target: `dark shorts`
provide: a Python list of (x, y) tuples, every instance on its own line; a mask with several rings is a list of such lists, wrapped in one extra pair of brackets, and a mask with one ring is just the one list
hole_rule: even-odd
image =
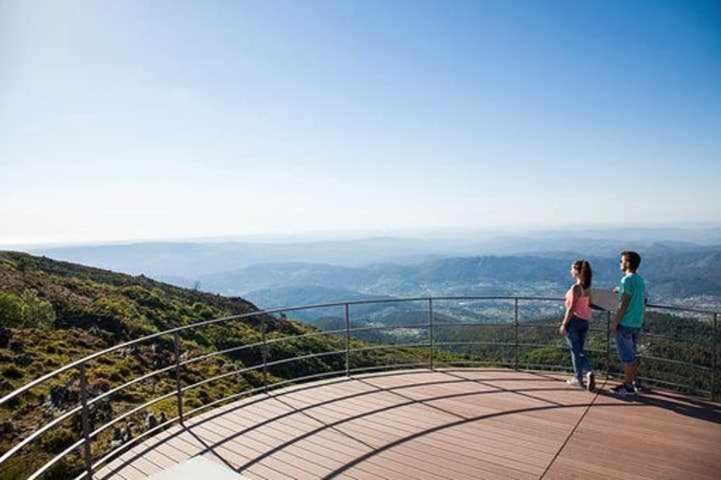
[(636, 360), (636, 353), (639, 334), (641, 330), (640, 328), (635, 328), (618, 325), (618, 329), (616, 335), (616, 341), (618, 354), (622, 363), (634, 363)]

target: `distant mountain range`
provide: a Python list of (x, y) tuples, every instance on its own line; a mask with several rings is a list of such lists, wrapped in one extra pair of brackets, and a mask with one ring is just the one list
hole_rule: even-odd
[[(477, 237), (412, 239), (385, 237), (338, 241), (268, 242), (143, 243), (123, 245), (83, 246), (42, 249), (33, 251), (54, 258), (135, 274), (141, 274), (183, 287), (227, 295), (241, 295), (266, 308), (364, 298), (446, 295), (561, 295), (569, 285), (568, 267), (571, 261), (582, 256), (593, 263), (595, 286), (612, 287), (619, 279), (617, 256), (622, 249), (636, 249), (643, 257), (641, 272), (647, 280), (651, 299), (666, 301), (700, 296), (721, 299), (721, 246), (696, 244), (682, 239), (714, 240), (721, 230), (708, 229), (703, 232), (684, 236), (677, 230), (649, 230), (637, 235), (626, 230), (549, 232), (516, 236), (481, 235)], [(646, 239), (653, 233), (666, 240), (654, 242)]]
[(297, 262), (359, 267), (380, 263), (407, 265), (448, 257), (550, 255), (610, 257), (625, 249), (634, 249), (648, 254), (696, 251), (721, 245), (721, 228), (699, 229), (614, 229), (553, 231), (518, 234), (466, 233), (453, 236), (428, 235), (415, 237), (393, 236), (335, 240), (267, 241), (143, 242), (120, 244), (74, 246), (24, 249), (29, 253), (134, 274), (143, 274), (155, 277), (167, 276), (196, 280), (199, 276), (239, 269), (262, 263), (288, 263)]
[[(575, 257), (561, 254), (543, 256), (489, 256), (448, 258), (428, 261), (415, 265), (378, 264), (356, 268), (304, 263), (264, 264), (228, 272), (199, 277), (200, 289), (228, 295), (241, 295), (266, 308), (392, 296), (463, 295), (535, 295), (558, 296), (563, 294), (570, 284), (569, 265)], [(658, 251), (645, 255), (640, 272), (647, 281), (650, 298), (656, 302), (701, 295), (721, 297), (721, 249), (704, 249), (663, 254)], [(616, 284), (621, 275), (616, 257), (589, 257), (594, 269), (594, 286), (610, 288)]]

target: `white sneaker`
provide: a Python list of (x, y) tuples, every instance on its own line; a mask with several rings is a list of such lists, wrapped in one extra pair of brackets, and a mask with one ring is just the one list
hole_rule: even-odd
[(583, 386), (581, 382), (576, 377), (572, 377), (566, 380), (566, 384), (573, 386), (581, 387)]

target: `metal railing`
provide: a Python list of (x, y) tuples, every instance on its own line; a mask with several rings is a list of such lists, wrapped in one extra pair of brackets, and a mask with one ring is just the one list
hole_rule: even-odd
[[(204, 410), (241, 397), (284, 385), (321, 378), (392, 368), (426, 368), (433, 370), (437, 363), (435, 352), (438, 347), (452, 347), (490, 345), (513, 348), (512, 362), (455, 361), (444, 363), (455, 365), (501, 364), (518, 370), (521, 366), (519, 358), (520, 349), (528, 347), (566, 347), (553, 344), (520, 343), (519, 329), (526, 327), (551, 327), (543, 324), (521, 323), (519, 316), (519, 302), (563, 302), (560, 298), (545, 297), (479, 296), (448, 296), (444, 297), (423, 297), (330, 303), (256, 311), (199, 322), (170, 329), (125, 342), (87, 356), (40, 377), (0, 398), (0, 407), (26, 392), (67, 372), (77, 371), (80, 391), (80, 403), (37, 429), (0, 456), (0, 466), (51, 429), (79, 413), (81, 417), (82, 437), (26, 477), (30, 480), (39, 478), (60, 461), (80, 448), (85, 471), (76, 478), (92, 479), (92, 473), (129, 447), (126, 443), (93, 461), (91, 446), (94, 440), (107, 429), (160, 402), (175, 397), (177, 415), (149, 429), (131, 440), (137, 442), (177, 422), (182, 424), (184, 420)], [(434, 331), (442, 327), (485, 326), (490, 324), (475, 322), (434, 322), (434, 301), (492, 301), (513, 302), (513, 322), (489, 325), (512, 327), (513, 342), (443, 341), (434, 340)], [(173, 336), (173, 364), (152, 371), (90, 398), (86, 367), (89, 362), (117, 351), (152, 340), (157, 340), (165, 336)], [(180, 333), (206, 326), (247, 319), (261, 316), (261, 341), (210, 352), (183, 360)], [(174, 372), (175, 386), (174, 391), (152, 399), (113, 418), (101, 426), (92, 430), (89, 409), (100, 401), (141, 382), (170, 371)], [(343, 307), (344, 328), (268, 339), (267, 333), (268, 315), (326, 308)], [(352, 328), (350, 310), (352, 305), (391, 304), (406, 302), (427, 302), (428, 324), (363, 327)], [(181, 374), (188, 365), (214, 357), (247, 349), (261, 349), (261, 363), (248, 367), (239, 368), (184, 386)], [(257, 371), (261, 372), (262, 386), (245, 390), (207, 403), (188, 411), (183, 407), (186, 392), (221, 379)], [(639, 355), (640, 358), (680, 365), (707, 371), (710, 377), (708, 394), (713, 401), (718, 397), (718, 361), (719, 351), (718, 312), (707, 310), (661, 305), (647, 304), (647, 309), (688, 313), (707, 317), (711, 327), (712, 367), (671, 359)], [(269, 368), (296, 361), (333, 355), (344, 356), (344, 369), (287, 379), (269, 384)], [(403, 363), (351, 368), (351, 354), (379, 349), (420, 347), (428, 349), (428, 362)], [(278, 342), (319, 336), (334, 336), (341, 340), (344, 348), (327, 352), (311, 353), (278, 360), (269, 359), (269, 346)], [(351, 349), (351, 338), (363, 332), (399, 329), (428, 329), (428, 342), (368, 345)], [(610, 332), (611, 312), (605, 312), (606, 327), (591, 329), (596, 332), (605, 332), (605, 350), (587, 350), (605, 355), (605, 373), (611, 374), (612, 345)], [(685, 385), (657, 379), (648, 379), (673, 387), (689, 387)], [(558, 368), (558, 365), (526, 365), (525, 367)]]

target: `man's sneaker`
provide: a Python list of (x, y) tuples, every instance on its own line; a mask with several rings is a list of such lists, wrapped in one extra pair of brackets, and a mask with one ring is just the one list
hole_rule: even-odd
[(582, 383), (580, 382), (578, 378), (574, 377), (572, 377), (566, 380), (566, 382), (567, 384), (572, 386), (583, 387)]
[(595, 381), (595, 376), (593, 372), (591, 371), (592, 372), (588, 372), (585, 376), (585, 380), (586, 388), (589, 392), (593, 392), (594, 391), (596, 386)]
[(611, 389), (612, 393), (613, 393), (622, 398), (624, 398), (635, 395), (635, 391), (632, 387), (630, 388), (625, 385), (623, 383)]
[(633, 388), (636, 393), (639, 394), (645, 391), (646, 391), (646, 387), (639, 382), (637, 381), (633, 383)]

